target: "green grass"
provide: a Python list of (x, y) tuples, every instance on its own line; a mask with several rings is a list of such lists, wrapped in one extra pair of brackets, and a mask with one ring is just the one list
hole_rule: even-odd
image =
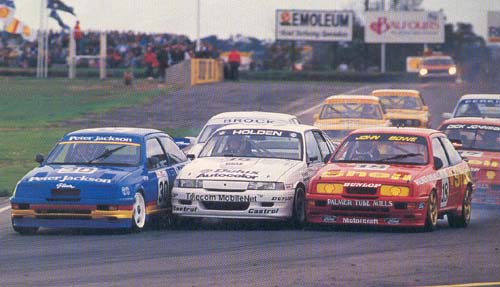
[[(65, 120), (82, 117), (86, 114), (104, 112), (116, 108), (135, 105), (146, 102), (153, 97), (166, 94), (166, 89), (154, 83), (143, 81), (136, 81), (133, 87), (125, 87), (120, 80), (113, 80), (101, 81), (97, 79), (79, 79), (70, 81), (62, 78), (41, 80), (30, 78), (0, 78), (0, 85), (2, 89), (0, 96), (0, 196), (11, 195), (17, 181), (27, 172), (37, 165), (34, 159), (36, 153), (47, 154), (59, 138), (75, 128), (63, 125)], [(185, 130), (173, 130), (172, 135), (184, 134)]]

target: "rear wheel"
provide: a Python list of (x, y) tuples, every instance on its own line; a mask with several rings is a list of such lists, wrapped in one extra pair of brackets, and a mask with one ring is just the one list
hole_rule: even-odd
[(464, 228), (468, 226), (470, 222), (471, 216), (471, 193), (470, 188), (466, 188), (465, 192), (460, 215), (454, 214), (448, 214), (447, 219), (448, 217), (448, 222), (451, 227), (460, 228)]
[(435, 191), (432, 191), (429, 196), (427, 209), (426, 218), (424, 229), (426, 231), (432, 231), (436, 229), (438, 218), (438, 210), (437, 199), (437, 195)]
[(137, 232), (143, 230), (146, 224), (146, 212), (145, 201), (143, 195), (139, 192), (137, 192), (134, 197), (133, 211), (132, 218), (132, 230)]
[(31, 235), (35, 234), (38, 230), (40, 228), (36, 227), (23, 227), (13, 226), (14, 231), (15, 231), (22, 235)]
[(300, 186), (296, 188), (296, 189), (293, 206), (293, 212), (292, 223), (295, 228), (300, 228), (304, 227), (306, 220), (305, 203), (306, 205), (305, 196), (305, 191), (303, 187)]

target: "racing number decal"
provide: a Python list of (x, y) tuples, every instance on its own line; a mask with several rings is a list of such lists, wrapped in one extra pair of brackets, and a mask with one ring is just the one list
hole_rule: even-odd
[(441, 196), (440, 207), (445, 207), (447, 204), (449, 196), (449, 181), (448, 177), (444, 177), (442, 180), (442, 185), (441, 192), (442, 192)]
[(158, 171), (156, 172), (158, 184), (158, 194), (157, 203), (158, 207), (165, 207), (168, 205), (169, 201), (168, 195), (169, 191), (169, 184), (168, 177), (165, 171)]

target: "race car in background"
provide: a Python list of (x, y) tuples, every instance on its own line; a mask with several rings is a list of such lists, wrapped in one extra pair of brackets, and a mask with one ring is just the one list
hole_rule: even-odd
[(465, 227), (469, 225), (471, 213), (471, 201), (473, 190), (469, 166), (460, 156), (446, 136), (438, 131), (426, 129), (386, 127), (356, 130), (343, 141), (328, 164), (312, 178), (306, 197), (307, 221), (313, 223), (344, 225), (361, 225), (415, 227), (430, 231), (435, 229), (439, 218), (446, 216), (451, 227)]
[(409, 127), (420, 127), (425, 128), (430, 126), (430, 115), (428, 107), (424, 102), (419, 91), (406, 89), (380, 89), (378, 90), (374, 90), (371, 94), (379, 98), (382, 106), (386, 112), (386, 116), (390, 121), (392, 126)]
[(172, 195), (173, 214), (180, 217), (203, 218), (259, 219), (289, 220), (299, 227), (305, 222), (305, 194), (309, 180), (331, 155), (335, 150), (324, 133), (311, 125), (288, 125), (230, 125), (217, 130), (204, 146), (199, 156), (182, 170), (175, 182)]
[(473, 203), (500, 205), (500, 120), (496, 119), (470, 118), (461, 117), (447, 120), (442, 123), (439, 129), (446, 134), (453, 143), (462, 157), (466, 158), (471, 169), (472, 177), (476, 187), (476, 192), (473, 199)]
[(353, 130), (361, 128), (381, 126), (388, 126), (391, 124), (387, 119), (379, 98), (373, 96), (363, 95), (335, 95), (325, 99), (321, 106), (320, 113), (314, 115), (314, 125), (324, 131), (335, 141), (339, 142)]
[(479, 117), (500, 118), (500, 94), (468, 94), (462, 96), (457, 103), (452, 113), (443, 113), (442, 117), (446, 119), (458, 117)]
[(234, 112), (226, 112), (218, 114), (210, 118), (204, 126), (199, 134), (196, 138), (192, 138), (176, 139), (176, 142), (182, 142), (186, 146), (183, 149), (187, 155), (191, 158), (197, 157), (203, 146), (203, 145), (217, 129), (230, 124), (298, 124), (300, 123), (296, 116), (287, 114), (270, 112), (250, 111), (238, 111)]
[(421, 81), (425, 82), (429, 79), (446, 79), (455, 81), (457, 77), (457, 67), (452, 58), (452, 57), (445, 55), (431, 55), (423, 58), (420, 63), (419, 73), (419, 77)]
[(80, 130), (66, 134), (55, 146), (46, 158), (41, 155), (36, 155), (36, 160), (40, 165), (28, 173), (19, 181), (11, 198), (12, 216), (12, 225), (14, 230), (22, 234), (35, 233), (40, 227), (57, 228), (120, 228), (142, 230), (154, 215), (167, 215), (171, 210), (170, 190), (178, 173), (187, 162), (187, 158), (174, 142), (170, 136), (157, 130), (133, 128), (97, 128)]

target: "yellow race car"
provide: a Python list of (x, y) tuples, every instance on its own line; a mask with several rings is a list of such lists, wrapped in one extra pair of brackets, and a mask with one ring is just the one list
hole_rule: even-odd
[(372, 95), (378, 97), (386, 113), (386, 117), (390, 120), (392, 126), (419, 127), (426, 128), (430, 127), (430, 114), (428, 111), (428, 106), (426, 106), (421, 96), (419, 91), (407, 89), (380, 89), (372, 91)]
[(320, 113), (314, 115), (314, 125), (328, 134), (333, 141), (340, 141), (352, 131), (356, 129), (369, 127), (382, 126), (389, 126), (390, 124), (386, 117), (382, 106), (378, 97), (366, 95), (336, 95), (326, 98), (321, 106)]

